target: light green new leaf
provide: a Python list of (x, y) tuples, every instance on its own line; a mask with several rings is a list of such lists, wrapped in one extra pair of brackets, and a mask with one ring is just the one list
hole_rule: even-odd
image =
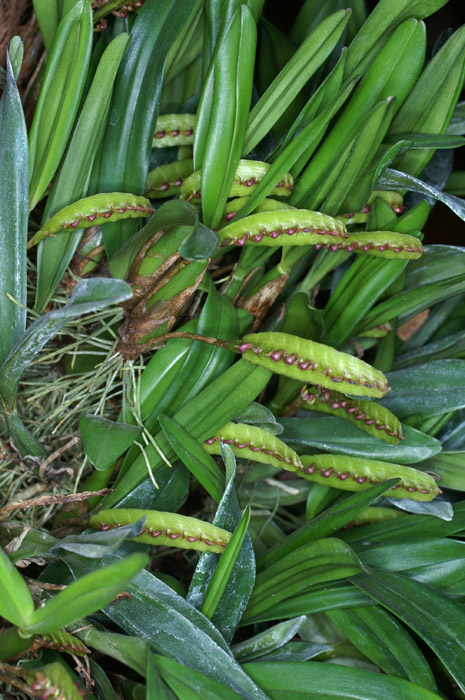
[(28, 634), (46, 634), (65, 627), (73, 622), (99, 610), (110, 603), (117, 594), (123, 591), (134, 577), (148, 563), (148, 555), (135, 553), (120, 561), (103, 569), (98, 569), (82, 577), (65, 588), (30, 615), (28, 622), (23, 628)]
[(17, 626), (22, 627), (27, 623), (34, 611), (34, 602), (27, 586), (23, 578), (9, 558), (0, 546), (0, 615), (6, 620)]
[(247, 531), (250, 520), (250, 509), (248, 504), (245, 509), (241, 520), (231, 540), (228, 545), (226, 552), (222, 556), (209, 582), (200, 610), (208, 619), (212, 619), (214, 613), (223, 595), (228, 582), (241, 550)]

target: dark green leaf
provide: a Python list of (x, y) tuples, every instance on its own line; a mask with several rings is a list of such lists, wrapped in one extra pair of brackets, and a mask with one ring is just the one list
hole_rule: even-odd
[(0, 210), (0, 366), (8, 355), (11, 349), (24, 333), (26, 322), (26, 254), (28, 215), (28, 188), (27, 184), (28, 162), (28, 150), (26, 126), (20, 97), (15, 81), (10, 57), (11, 45), (7, 56), (7, 67), (6, 84), (0, 103), (0, 190), (2, 194), (2, 206)]
[[(403, 431), (404, 440), (397, 445), (391, 445), (366, 434), (362, 434), (357, 427), (338, 417), (314, 415), (311, 419), (293, 418), (281, 418), (280, 420), (284, 427), (283, 440), (290, 445), (299, 446), (299, 451), (304, 452), (303, 448), (314, 447), (322, 451), (327, 451), (361, 457), (390, 461), (400, 464), (413, 464), (440, 452), (441, 446), (439, 441), (404, 424)], [(398, 415), (398, 411), (389, 404), (388, 408)], [(390, 392), (395, 396), (395, 391)]]
[(272, 700), (339, 700), (342, 696), (345, 700), (413, 700), (438, 700), (439, 696), (419, 686), (404, 680), (360, 669), (309, 661), (310, 662), (295, 662), (251, 663), (243, 665), (246, 671), (268, 694)]
[(397, 616), (416, 632), (430, 647), (444, 664), (462, 691), (465, 689), (465, 671), (461, 660), (465, 652), (465, 614), (462, 605), (430, 587), (397, 574), (382, 572), (373, 572), (369, 574), (363, 574), (353, 578), (353, 583)]
[(390, 372), (387, 376), (392, 391), (380, 401), (401, 419), (407, 416), (418, 414), (425, 418), (465, 407), (465, 360), (457, 359), (450, 360), (440, 360), (417, 366)]
[(142, 434), (143, 428), (119, 422), (115, 422), (99, 416), (84, 413), (80, 415), (79, 427), (85, 453), (91, 462), (97, 470), (105, 470), (111, 466)]
[(161, 414), (158, 419), (167, 439), (173, 449), (189, 470), (213, 498), (218, 502), (220, 501), (224, 490), (224, 475), (213, 458), (204, 450), (197, 440), (192, 437), (189, 432), (173, 419)]

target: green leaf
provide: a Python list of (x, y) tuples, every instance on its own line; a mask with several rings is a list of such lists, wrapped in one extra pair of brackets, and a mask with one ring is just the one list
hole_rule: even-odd
[(95, 278), (88, 280), (82, 280), (76, 285), (70, 300), (66, 305), (39, 318), (31, 325), (10, 353), (0, 369), (0, 392), (7, 404), (13, 403), (17, 388), (17, 383), (24, 370), (34, 359), (47, 342), (71, 320), (84, 314), (97, 311), (130, 298), (132, 293), (130, 287), (124, 281)]
[[(402, 426), (404, 440), (396, 445), (390, 445), (367, 434), (362, 434), (357, 427), (340, 418), (333, 416), (313, 415), (311, 419), (291, 418), (279, 418), (284, 427), (282, 439), (291, 446), (299, 446), (301, 453), (303, 448), (314, 447), (318, 450), (387, 461), (394, 461), (400, 464), (413, 464), (440, 452), (441, 446), (439, 441), (406, 425)], [(393, 411), (392, 405), (385, 403), (386, 407)]]
[(0, 103), (0, 190), (2, 194), (2, 205), (0, 212), (0, 366), (8, 355), (11, 349), (24, 333), (26, 322), (26, 254), (28, 215), (28, 190), (27, 183), (28, 161), (28, 150), (26, 126), (20, 96), (15, 82), (11, 60), (12, 44), (7, 54), (7, 65), (6, 84)]
[(180, 246), (179, 253), (184, 259), (191, 260), (201, 260), (207, 258), (211, 258), (218, 246), (219, 240), (219, 236), (214, 232), (203, 224), (198, 222), (189, 238)]
[(333, 609), (347, 608), (374, 604), (371, 599), (348, 583), (338, 582), (319, 587), (315, 590), (305, 592), (276, 604), (258, 616), (255, 622), (261, 622), (291, 618), (302, 615), (306, 615)]
[[(222, 636), (210, 621), (170, 588), (147, 571), (143, 569), (127, 588), (131, 598), (105, 608), (104, 614), (132, 637), (127, 637), (129, 652), (136, 652), (136, 644), (143, 640), (150, 643), (152, 649), (192, 670), (202, 674), (236, 692), (246, 700), (267, 700), (267, 696), (252, 682), (233, 658)], [(67, 561), (75, 576), (81, 575), (88, 570), (88, 563), (80, 558)], [(134, 657), (145, 673), (144, 655), (140, 660), (140, 648)], [(116, 566), (121, 561), (116, 555), (107, 558), (107, 562), (116, 561)], [(85, 631), (80, 638), (87, 643), (87, 637)]]
[(447, 537), (465, 529), (465, 502), (454, 503), (454, 517), (450, 522), (428, 515), (405, 515), (391, 520), (364, 526), (363, 529), (354, 528), (339, 534), (342, 539), (355, 545), (358, 541), (374, 543), (397, 541), (418, 537)]
[(398, 479), (392, 479), (372, 487), (365, 491), (354, 494), (338, 502), (297, 529), (268, 551), (257, 560), (257, 570), (261, 571), (293, 551), (309, 542), (330, 536), (356, 518), (358, 514), (373, 503), (396, 483)]
[[(255, 580), (255, 557), (250, 535), (246, 534), (223, 594), (212, 617), (212, 621), (221, 632), (224, 638), (229, 642), (233, 637), (251, 594)], [(241, 511), (234, 484), (236, 472), (236, 464), (234, 454), (229, 446), (224, 446), (222, 453), (223, 460), (226, 468), (227, 482), (223, 496), (217, 510), (213, 523), (218, 526), (231, 531), (236, 529), (241, 519)], [(196, 607), (200, 607), (212, 576), (218, 563), (219, 556), (212, 553), (203, 553), (200, 557), (190, 585), (187, 600)]]
[(309, 35), (268, 88), (251, 111), (246, 132), (243, 149), (243, 154), (248, 154), (262, 140), (310, 78), (323, 63), (333, 50), (341, 37), (350, 18), (350, 14), (344, 9), (327, 18)]
[(440, 360), (391, 372), (387, 375), (392, 391), (380, 401), (401, 419), (409, 416), (418, 414), (424, 418), (463, 408), (465, 404), (465, 360), (459, 359), (452, 359), (448, 360)]
[[(218, 227), (222, 219), (224, 208), (242, 151), (252, 91), (253, 74), (256, 40), (256, 24), (252, 14), (246, 5), (241, 5), (236, 11), (222, 39), (210, 70), (213, 72), (213, 84), (211, 100), (201, 101), (198, 112), (198, 120), (206, 119), (201, 110), (208, 110), (208, 130), (204, 136), (205, 140), (200, 166), (201, 170), (202, 210), (205, 224), (212, 228)], [(211, 89), (207, 78), (206, 89)]]
[(110, 467), (142, 434), (143, 428), (119, 422), (115, 422), (99, 416), (84, 413), (80, 415), (79, 428), (85, 453), (96, 469), (102, 471)]
[(439, 486), (460, 491), (465, 491), (465, 451), (449, 451), (443, 450), (441, 453), (429, 459), (426, 468), (431, 469), (434, 473), (439, 475)]
[(159, 416), (159, 422), (168, 441), (177, 455), (214, 500), (220, 502), (224, 489), (224, 475), (213, 458), (204, 450), (197, 440), (192, 437), (189, 432), (173, 419), (165, 415)]
[(223, 595), (239, 556), (247, 531), (250, 520), (250, 509), (248, 504), (245, 509), (241, 520), (235, 531), (226, 551), (219, 561), (207, 587), (200, 610), (208, 619), (212, 619), (214, 613)]
[(1, 547), (0, 550), (0, 615), (6, 620), (19, 627), (25, 626), (34, 612), (34, 602), (27, 586), (23, 578)]
[(48, 556), (57, 559), (66, 559), (67, 552), (69, 552), (93, 559), (101, 558), (108, 555), (117, 550), (124, 541), (140, 534), (145, 522), (145, 518), (141, 518), (136, 522), (103, 532), (91, 532), (81, 535), (70, 535), (60, 540), (53, 546), (49, 549)]
[(286, 645), (299, 631), (306, 619), (303, 615), (296, 618), (284, 621), (263, 631), (248, 639), (232, 645), (231, 649), (238, 660), (242, 663), (254, 660)]
[(463, 200), (459, 198), (441, 191), (433, 186), (424, 182), (418, 178), (404, 172), (388, 168), (385, 172), (379, 179), (376, 185), (377, 189), (389, 188), (404, 189), (421, 194), (442, 202), (464, 221), (465, 219), (465, 204)]
[[(91, 170), (95, 165), (95, 159), (97, 151), (107, 125), (111, 96), (117, 71), (130, 37), (126, 34), (119, 34), (108, 46), (101, 57), (63, 160), (48, 198), (42, 218), (43, 223), (65, 206), (86, 196), (88, 192), (88, 181)], [(81, 238), (83, 230), (78, 230), (55, 237), (49, 237), (40, 242), (38, 249), (38, 272), (35, 307), (38, 311), (43, 311), (64, 273)]]
[(312, 586), (347, 577), (352, 576), (362, 568), (361, 562), (350, 547), (345, 546), (341, 539), (325, 538), (305, 545), (280, 558), (277, 562), (268, 567), (257, 575), (254, 589), (243, 617), (242, 622), (254, 622), (276, 604), (301, 593)]
[(457, 148), (465, 145), (465, 139), (459, 136), (450, 135), (449, 133), (444, 134), (426, 133), (397, 133), (393, 134), (389, 134), (385, 137), (384, 142), (390, 144), (394, 144), (400, 141), (405, 140), (411, 142), (410, 148), (415, 149), (431, 148), (438, 149), (444, 149)]
[(56, 171), (65, 150), (78, 109), (86, 78), (92, 46), (93, 32), (91, 4), (86, 0), (79, 0), (60, 22), (50, 50), (43, 80), (29, 135), (29, 206), (32, 210), (45, 192)]
[[(102, 158), (99, 176), (99, 191), (106, 192), (118, 191), (142, 194), (149, 167), (152, 139), (158, 112), (165, 64), (169, 50), (190, 17), (196, 0), (185, 0), (181, 5), (173, 0), (147, 0), (131, 28), (131, 42), (118, 74), (111, 106), (112, 116), (107, 128), (102, 148)], [(107, 255), (110, 259), (137, 229), (137, 221), (126, 220), (105, 225), (103, 233)]]
[[(390, 130), (391, 134), (407, 132), (434, 133), (441, 134), (445, 132), (462, 89), (465, 75), (465, 28), (461, 27), (445, 42), (428, 63), (393, 122)], [(396, 168), (415, 176), (421, 173), (434, 154), (434, 147), (431, 149), (410, 151), (397, 158)]]
[[(254, 366), (245, 360), (241, 359), (189, 401), (179, 410), (174, 414), (173, 418), (184, 427), (188, 428), (190, 433), (198, 440), (205, 440), (213, 435), (240, 411), (251, 403), (260, 393), (269, 380), (271, 372), (263, 368)], [(114, 492), (105, 498), (105, 507), (110, 507), (118, 502), (145, 478), (146, 474), (145, 460), (141, 458), (132, 463), (130, 469), (115, 482)], [(147, 446), (146, 453), (152, 461), (152, 469), (163, 464), (160, 457), (152, 446)], [(170, 454), (169, 446), (159, 433), (157, 439), (160, 447)]]
[(446, 4), (448, 0), (380, 0), (363, 25), (349, 47), (348, 52), (345, 77), (352, 79), (364, 73), (377, 54), (389, 38), (396, 27), (409, 18), (423, 19), (432, 14)]
[(434, 677), (424, 657), (411, 637), (400, 623), (380, 606), (367, 606), (356, 608), (327, 611), (326, 615), (361, 652), (390, 676), (394, 676), (406, 679), (433, 692), (437, 690)]
[(449, 671), (461, 690), (465, 691), (465, 671), (461, 660), (465, 651), (465, 615), (462, 604), (427, 586), (398, 574), (383, 572), (373, 572), (369, 574), (363, 574), (353, 578), (353, 583), (382, 605), (392, 612), (416, 632), (431, 648)]
[(376, 306), (367, 313), (356, 329), (356, 335), (393, 319), (398, 316), (402, 322), (433, 305), (457, 295), (465, 292), (465, 275), (461, 274), (453, 277), (441, 280), (399, 293)]
[(112, 277), (123, 279), (127, 276), (131, 265), (144, 244), (148, 242), (156, 232), (164, 229), (168, 229), (174, 226), (186, 226), (195, 227), (198, 222), (198, 216), (197, 211), (190, 203), (180, 200), (170, 200), (159, 207), (143, 228), (136, 232), (113, 256), (109, 264), (109, 269)]
[(287, 662), (253, 663), (245, 664), (244, 669), (269, 696), (273, 700), (309, 700), (337, 700), (343, 697), (346, 700), (413, 700), (439, 700), (439, 696), (426, 689), (404, 680), (365, 670), (337, 665), (310, 661), (308, 662)]
[(58, 5), (56, 1), (50, 2), (50, 0), (33, 0), (33, 5), (37, 18), (37, 20), (46, 51), (49, 52), (52, 41), (58, 25)]
[(23, 628), (28, 634), (42, 634), (49, 633), (66, 626), (79, 619), (97, 611), (112, 601), (114, 597), (125, 589), (131, 580), (149, 562), (146, 554), (132, 554), (125, 559), (103, 569), (95, 570), (69, 585), (48, 601), (41, 607), (35, 610)]

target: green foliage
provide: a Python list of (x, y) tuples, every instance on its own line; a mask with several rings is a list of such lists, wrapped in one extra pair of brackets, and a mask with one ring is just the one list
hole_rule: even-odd
[[(7, 622), (0, 635), (1, 678), (11, 687), (40, 697), (178, 700), (335, 698), (431, 700), (464, 694), (465, 547), (465, 331), (463, 249), (451, 245), (422, 243), (425, 224), (436, 201), (464, 222), (464, 174), (453, 169), (453, 154), (465, 144), (464, 104), (458, 102), (465, 78), (464, 27), (445, 33), (430, 51), (428, 18), (448, 0), (379, 0), (370, 14), (364, 0), (304, 0), (288, 31), (273, 23), (264, 0), (148, 0), (128, 3), (123, 0), (33, 0), (46, 53), (39, 65), (30, 46), (14, 36), (8, 49), (0, 107), (0, 379), (1, 419), (0, 615)], [(70, 653), (83, 657), (87, 691), (73, 670)]]

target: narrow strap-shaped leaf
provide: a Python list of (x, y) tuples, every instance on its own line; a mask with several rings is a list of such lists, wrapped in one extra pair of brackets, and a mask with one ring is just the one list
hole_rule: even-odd
[(442, 202), (458, 216), (465, 221), (465, 203), (461, 198), (445, 193), (415, 177), (406, 173), (388, 168), (380, 178), (377, 183), (377, 188), (389, 188), (406, 189), (432, 198)]
[[(47, 201), (42, 220), (42, 224), (64, 207), (86, 196), (88, 179), (99, 143), (104, 135), (113, 85), (120, 62), (128, 44), (129, 38), (127, 34), (120, 34), (110, 43), (103, 53), (73, 133), (65, 156)], [(67, 267), (82, 235), (82, 228), (61, 236), (48, 238), (39, 244), (37, 256), (38, 269), (35, 307), (39, 311), (43, 311)]]
[(227, 550), (220, 560), (209, 582), (200, 610), (207, 618), (211, 619), (222, 597), (242, 547), (250, 519), (250, 507), (246, 506), (241, 520), (227, 548)]
[(283, 662), (258, 662), (245, 664), (244, 669), (269, 695), (274, 700), (330, 700), (387, 700), (439, 700), (440, 696), (424, 688), (404, 680), (361, 669), (332, 664), (308, 661), (304, 662)]
[(172, 448), (199, 482), (216, 501), (220, 502), (224, 487), (224, 477), (222, 472), (212, 457), (208, 455), (199, 443), (191, 436), (187, 430), (174, 420), (165, 415), (160, 415), (159, 421), (165, 435)]
[[(146, 0), (132, 27), (130, 45), (117, 77), (111, 108), (114, 115), (105, 134), (99, 180), (99, 191), (124, 191), (143, 194), (149, 164), (153, 133), (158, 113), (164, 67), (168, 52), (180, 31), (191, 14), (196, 0), (184, 0), (181, 4), (170, 0)], [(110, 258), (125, 242), (137, 228), (136, 223), (119, 222), (107, 226), (103, 232), (107, 254)]]
[(26, 322), (26, 250), (28, 207), (28, 151), (26, 127), (20, 96), (15, 81), (9, 51), (7, 57), (7, 72), (5, 89), (0, 102), (0, 190), (2, 194), (2, 205), (0, 209), (0, 366), (8, 355), (11, 349), (24, 333)]
[(411, 627), (430, 647), (444, 664), (460, 688), (465, 691), (465, 671), (462, 661), (465, 651), (465, 614), (462, 604), (432, 588), (399, 574), (383, 572), (373, 572), (369, 574), (362, 574), (352, 579), (354, 584), (380, 603)]
[[(233, 637), (249, 599), (255, 582), (255, 559), (253, 547), (250, 535), (246, 534), (223, 593), (212, 616), (212, 621), (221, 632), (226, 641), (230, 642)], [(232, 531), (236, 529), (241, 519), (241, 511), (235, 487), (236, 464), (234, 456), (230, 448), (226, 445), (222, 453), (228, 479), (223, 495), (214, 518), (214, 524)], [(209, 552), (201, 555), (193, 576), (187, 597), (188, 602), (197, 607), (201, 605), (212, 575), (218, 562), (218, 556)]]
[(256, 40), (256, 25), (248, 6), (242, 5), (236, 12), (223, 38), (214, 62), (213, 70), (214, 82), (209, 125), (201, 167), (202, 210), (205, 224), (210, 227), (218, 227), (222, 219), (224, 208), (242, 151), (252, 90), (254, 59)]
[(34, 609), (34, 605), (32, 597), (23, 578), (1, 547), (0, 549), (0, 612), (2, 617), (13, 624), (20, 627), (25, 625), (33, 613)]
[(358, 514), (375, 501), (395, 484), (398, 480), (392, 479), (383, 483), (371, 487), (367, 491), (352, 495), (334, 505), (296, 530), (258, 559), (257, 564), (257, 570), (262, 571), (282, 557), (307, 543), (323, 537), (328, 537), (356, 518)]
[(262, 139), (276, 122), (289, 104), (309, 79), (322, 64), (333, 50), (340, 38), (350, 18), (350, 14), (344, 9), (326, 18), (306, 39), (283, 69), (278, 75), (252, 110), (250, 114), (243, 149), (244, 154), (249, 153)]
[(89, 0), (79, 0), (64, 17), (59, 26), (54, 38), (47, 63), (46, 70), (29, 135), (29, 187), (30, 209), (34, 207), (43, 195), (53, 177), (65, 150), (79, 105), (80, 98), (83, 91), (92, 47), (92, 12)]
[(327, 611), (326, 615), (332, 620), (354, 645), (362, 651), (371, 661), (379, 666), (387, 674), (409, 680), (436, 693), (437, 687), (432, 672), (423, 655), (404, 627), (392, 616), (382, 608), (376, 605), (356, 608)]
[(126, 587), (134, 576), (147, 564), (148, 558), (146, 554), (136, 553), (130, 555), (125, 559), (103, 569), (97, 569), (83, 576), (58, 593), (30, 616), (28, 623), (24, 628), (30, 634), (50, 633), (98, 610), (112, 601), (112, 599)]

